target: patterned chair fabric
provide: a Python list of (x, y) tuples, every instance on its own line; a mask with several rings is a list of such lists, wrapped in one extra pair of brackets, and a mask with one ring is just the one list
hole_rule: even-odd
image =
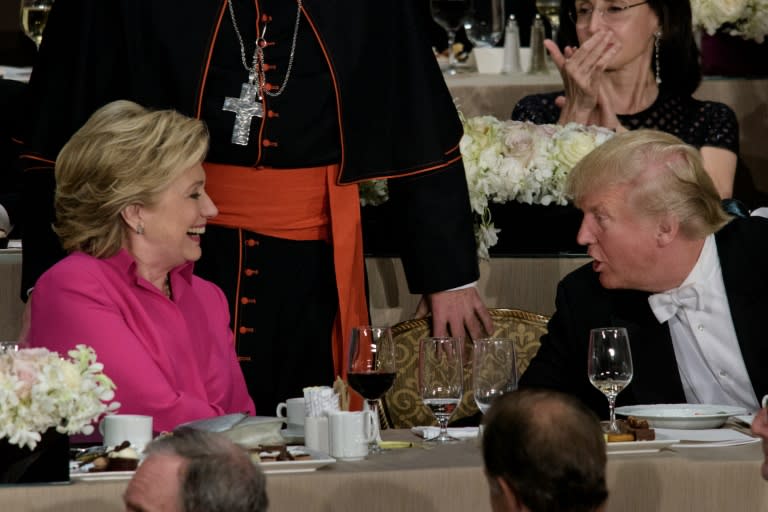
[[(418, 390), (418, 356), (419, 340), (430, 335), (430, 319), (420, 319), (401, 322), (392, 328), (396, 353), (397, 374), (393, 386), (381, 400), (380, 414), (383, 427), (398, 428), (407, 428), (420, 425), (436, 425), (437, 421), (429, 409), (422, 403)], [(509, 338), (514, 341), (516, 351), (518, 375), (522, 374), (538, 350), (540, 336), (545, 333), (549, 317), (517, 309), (491, 309), (490, 313), (494, 322), (494, 331), (490, 337)], [(464, 359), (464, 395), (460, 404), (451, 419), (453, 421), (476, 414), (478, 410), (472, 392), (472, 342), (468, 338), (465, 342)]]

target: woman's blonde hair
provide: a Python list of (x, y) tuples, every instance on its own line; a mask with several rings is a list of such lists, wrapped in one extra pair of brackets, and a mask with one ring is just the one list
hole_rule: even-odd
[(127, 227), (120, 213), (130, 205), (152, 206), (159, 195), (187, 168), (203, 161), (208, 149), (208, 133), (203, 121), (190, 118), (172, 110), (151, 111), (133, 102), (120, 100), (108, 104), (96, 111), (62, 148), (55, 165), (56, 190), (55, 196), (56, 222), (54, 228), (66, 252), (81, 251), (99, 258), (112, 256), (120, 249)]
[(717, 231), (732, 219), (723, 209), (719, 195), (710, 177), (705, 170), (698, 150), (670, 134), (654, 130), (636, 130), (617, 135), (592, 151), (571, 170), (566, 185), (566, 193), (578, 205), (582, 197), (594, 190), (626, 185), (630, 186), (627, 201), (636, 211), (652, 217), (665, 214), (674, 214), (679, 220), (681, 233), (689, 239), (699, 239)]

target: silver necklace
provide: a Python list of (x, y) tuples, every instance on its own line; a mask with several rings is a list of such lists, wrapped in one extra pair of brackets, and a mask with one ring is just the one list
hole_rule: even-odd
[(266, 90), (266, 82), (264, 72), (264, 56), (263, 49), (268, 44), (265, 39), (267, 24), (263, 27), (261, 35), (257, 38), (251, 65), (247, 64), (245, 45), (239, 29), (233, 7), (232, 0), (228, 0), (228, 7), (234, 30), (240, 46), (241, 61), (248, 74), (248, 81), (243, 83), (241, 87), (241, 94), (239, 98), (225, 97), (224, 104), (222, 110), (236, 113), (231, 142), (237, 145), (248, 145), (252, 117), (264, 117), (263, 96), (278, 97), (285, 91), (292, 69), (295, 53), (298, 33), (301, 16), (302, 0), (297, 0), (297, 7), (296, 18), (287, 68), (281, 85), (275, 92)]

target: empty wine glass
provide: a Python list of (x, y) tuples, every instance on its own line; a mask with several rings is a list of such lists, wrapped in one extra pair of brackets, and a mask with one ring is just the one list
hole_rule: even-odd
[(517, 389), (517, 373), (516, 358), (513, 340), (502, 338), (486, 338), (474, 340), (473, 361), (473, 391), (476, 404), (484, 415), (495, 399), (503, 394), (511, 392)]
[(447, 70), (445, 72), (450, 75), (455, 75), (457, 72), (457, 61), (453, 46), (455, 42), (456, 32), (462, 25), (465, 16), (470, 8), (471, 0), (430, 0), (430, 6), (432, 18), (446, 31), (448, 38), (448, 45), (449, 61)]
[(471, 8), (464, 19), (464, 26), (467, 37), (475, 47), (493, 47), (497, 45), (504, 34), (506, 23), (503, 0), (473, 0)]
[(615, 420), (615, 404), (617, 396), (631, 381), (633, 376), (633, 366), (628, 334), (626, 328), (612, 327), (591, 329), (588, 354), (588, 374), (590, 382), (607, 397), (609, 404), (609, 419), (608, 432), (619, 434), (620, 430)]
[(394, 343), (390, 327), (360, 326), (352, 329), (350, 344), (350, 352), (347, 375), (348, 382), (351, 388), (365, 398), (368, 405), (375, 418), (376, 432), (374, 439), (369, 445), (369, 454), (381, 451), (378, 445), (379, 431), (378, 401), (392, 386), (396, 376)]
[(49, 13), (53, 4), (54, 0), (21, 0), (20, 20), (23, 31), (36, 45), (38, 49), (41, 43), (45, 27), (47, 23)]
[(419, 351), (419, 388), (423, 403), (429, 407), (441, 426), (439, 436), (429, 441), (443, 443), (457, 440), (448, 435), (447, 427), (448, 421), (460, 402), (463, 395), (462, 339), (455, 337), (430, 337), (420, 340)]
[(560, 22), (559, 14), (560, 8), (560, 0), (536, 0), (536, 7), (538, 12), (549, 20), (551, 28), (551, 38), (553, 41), (557, 41), (557, 31), (559, 30)]

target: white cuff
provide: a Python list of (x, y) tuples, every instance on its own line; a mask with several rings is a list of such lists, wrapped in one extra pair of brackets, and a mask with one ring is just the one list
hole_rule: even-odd
[(476, 287), (477, 283), (477, 281), (475, 281), (470, 283), (447, 290), (444, 291), (456, 291), (466, 289), (472, 287)]
[(10, 232), (12, 228), (8, 214), (6, 209), (0, 203), (0, 231), (3, 231), (6, 235)]

